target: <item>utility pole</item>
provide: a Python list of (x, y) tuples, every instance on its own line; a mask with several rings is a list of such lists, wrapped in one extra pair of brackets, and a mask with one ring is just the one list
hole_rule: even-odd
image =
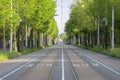
[(99, 33), (99, 11), (98, 14), (98, 22), (97, 33), (97, 45), (99, 46), (100, 45), (100, 41), (98, 40), (100, 40)]
[[(26, 33), (25, 46), (26, 48), (28, 45), (28, 34), (27, 36), (28, 32), (28, 28), (27, 19), (27, 15), (26, 17), (26, 24), (25, 29), (26, 27), (25, 31)], [(28, 5), (28, 2), (25, 3)], [(40, 7), (41, 9), (41, 6)]]
[(22, 21), (20, 17), (20, 9), (19, 0), (17, 0), (17, 8), (18, 6), (17, 11), (19, 15), (18, 16), (19, 22), (18, 20), (18, 24), (17, 37), (17, 49), (19, 53), (21, 49), (20, 42), (20, 22)]
[(28, 44), (28, 38), (27, 33), (28, 35), (27, 30), (28, 32), (27, 27), (27, 16), (26, 18), (26, 38), (25, 45), (27, 48)]
[(112, 7), (112, 51), (114, 48), (114, 7)]
[(10, 1), (11, 7), (11, 22), (10, 35), (10, 52), (12, 52), (12, 48), (13, 42), (12, 44), (13, 37), (12, 33), (13, 35), (12, 25), (12, 11), (13, 7), (12, 0)]
[(63, 22), (62, 23), (63, 19), (62, 21), (63, 9), (62, 0), (61, 1), (61, 27), (64, 25), (62, 24)]

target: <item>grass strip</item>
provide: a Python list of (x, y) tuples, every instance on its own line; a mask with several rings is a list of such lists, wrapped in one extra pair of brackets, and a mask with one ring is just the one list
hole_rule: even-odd
[(105, 49), (101, 46), (97, 47), (99, 46), (96, 46), (93, 48), (82, 46), (79, 47), (82, 48), (96, 52), (100, 53), (101, 54), (107, 55), (112, 57), (119, 58), (120, 60), (120, 48), (116, 48), (112, 50), (110, 49)]
[(28, 48), (23, 48), (19, 54), (14, 52), (10, 53), (9, 51), (0, 51), (0, 62), (6, 61), (6, 60), (17, 57), (23, 55), (28, 54), (35, 51), (42, 49), (48, 46), (39, 46), (41, 47)]

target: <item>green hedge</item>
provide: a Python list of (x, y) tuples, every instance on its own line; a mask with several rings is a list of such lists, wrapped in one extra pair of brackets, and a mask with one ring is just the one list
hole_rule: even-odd
[(115, 48), (117, 49), (112, 50), (111, 55), (115, 57), (120, 58), (120, 48)]
[(18, 54), (7, 52), (9, 51), (0, 51), (0, 62), (4, 61), (8, 59), (13, 58), (18, 56)]
[(34, 51), (42, 49), (48, 46), (41, 46), (39, 47), (35, 48), (37, 47), (31, 48), (23, 48), (20, 53), (13, 53), (15, 52), (11, 53), (8, 51), (0, 51), (0, 62), (13, 58), (17, 57), (18, 56), (27, 54)]
[(108, 49), (107, 50), (103, 48), (101, 47), (103, 46), (97, 47), (99, 46), (96, 46), (93, 48), (83, 46), (79, 46), (82, 48), (93, 51), (103, 54), (108, 55), (113, 57), (120, 58), (120, 48), (115, 48), (114, 50)]

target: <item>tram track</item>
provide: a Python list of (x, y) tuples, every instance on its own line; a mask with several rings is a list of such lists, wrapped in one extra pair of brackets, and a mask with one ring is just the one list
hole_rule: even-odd
[[(1, 78), (0, 79), (1, 80), (119, 80), (120, 78), (119, 73), (119, 69), (117, 72), (115, 68), (111, 68), (115, 66), (115, 65), (111, 67), (112, 66), (108, 67), (110, 66), (101, 61), (99, 57), (102, 57), (103, 60), (104, 55), (102, 56), (98, 56), (93, 53), (92, 52), (81, 49), (79, 49), (76, 47), (65, 45), (61, 44), (63, 45), (56, 45), (52, 47), (45, 49), (41, 51), (39, 51), (33, 56), (35, 56), (34, 58), (30, 60), (26, 63), (19, 67), (14, 69), (15, 70), (9, 73), (5, 76)], [(118, 65), (119, 67), (119, 64), (115, 64)], [(106, 60), (105, 62), (107, 62)]]
[(32, 79), (36, 80), (40, 80), (38, 79), (44, 80), (48, 80), (50, 72), (51, 69), (55, 60), (56, 54), (57, 51), (54, 49), (56, 48), (52, 49), (52, 51), (48, 53), (48, 55), (44, 58), (41, 60), (39, 60), (37, 64), (25, 73), (24, 72), (23, 76), (22, 76), (17, 80), (34, 80)]
[(57, 64), (57, 58), (59, 55), (57, 51), (57, 55), (53, 64), (51, 70), (49, 74), (49, 76), (48, 80), (53, 80), (53, 76), (52, 78), (54, 69), (56, 62)]
[[(76, 74), (78, 78), (78, 80), (106, 80), (106, 78), (104, 76), (97, 72), (95, 68), (93, 67), (91, 67), (93, 66), (89, 63), (79, 55), (77, 54), (75, 53), (77, 52), (72, 51), (74, 50), (70, 48), (67, 50), (68, 54), (68, 55), (70, 59), (75, 70)], [(69, 47), (68, 45), (67, 47)]]
[[(68, 54), (68, 52), (66, 51), (66, 54), (68, 58), (68, 60), (70, 63), (71, 64), (71, 70), (74, 77), (74, 80), (78, 80), (78, 76), (75, 70), (75, 68), (74, 68), (73, 64)], [(67, 50), (67, 49), (66, 49)]]

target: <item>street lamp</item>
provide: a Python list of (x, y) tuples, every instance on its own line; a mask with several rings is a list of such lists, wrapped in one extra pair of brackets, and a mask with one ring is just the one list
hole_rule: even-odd
[(104, 36), (105, 40), (105, 49), (109, 48), (108, 47), (108, 41), (107, 43), (108, 39), (107, 41), (108, 35), (108, 34), (107, 30), (108, 32), (107, 27), (108, 29), (107, 22), (107, 18), (103, 18), (103, 20), (105, 23), (105, 38)]
[(12, 46), (13, 42), (12, 44), (13, 37), (12, 34), (13, 34), (12, 25), (12, 8), (13, 10), (12, 0), (10, 1), (11, 7), (11, 20), (10, 25), (11, 23), (10, 34), (10, 52), (12, 52)]
[(112, 38), (111, 42), (112, 40), (111, 44), (112, 46), (111, 47), (113, 51), (114, 47), (114, 7), (112, 7)]
[(20, 48), (20, 23), (22, 20), (23, 19), (19, 18), (18, 26), (18, 30), (17, 34), (18, 32), (17, 37), (18, 35), (17, 41), (17, 45), (18, 51), (19, 53), (21, 49)]

